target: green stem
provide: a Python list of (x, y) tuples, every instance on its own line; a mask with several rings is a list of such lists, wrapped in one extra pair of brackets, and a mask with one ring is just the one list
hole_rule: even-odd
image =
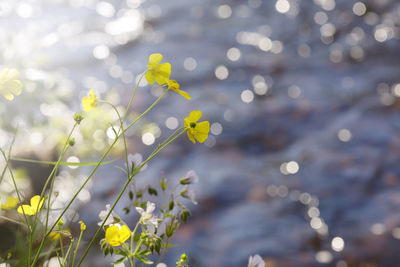
[(118, 135), (121, 130), (122, 132), (123, 140), (124, 144), (125, 152), (126, 165), (128, 177), (130, 175), (130, 171), (128, 158), (128, 154), (126, 138), (125, 134), (123, 130), (123, 120), (122, 120), (119, 112), (115, 105), (112, 104), (112, 103), (105, 101), (100, 101), (107, 104), (108, 104), (113, 108), (117, 115), (119, 119), (120, 123), (120, 128), (118, 131)]
[(77, 245), (75, 249), (73, 257), (72, 264), (71, 266), (73, 267), (74, 265), (75, 260), (76, 256), (79, 246), (83, 233), (83, 232), (81, 229), (80, 235), (78, 240)]
[(170, 237), (168, 237), (164, 248), (163, 249), (162, 253), (159, 258), (156, 264), (156, 265), (160, 263), (164, 256), (166, 252), (170, 241)]

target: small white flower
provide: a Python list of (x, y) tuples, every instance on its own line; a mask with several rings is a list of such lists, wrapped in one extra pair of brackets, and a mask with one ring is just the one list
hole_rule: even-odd
[(165, 217), (161, 223), (160, 223), (158, 228), (157, 229), (157, 235), (160, 236), (166, 232), (166, 229), (167, 225), (171, 224), (171, 218), (169, 217), (166, 218)]
[(195, 199), (195, 191), (190, 189), (188, 185), (187, 184), (181, 192), (181, 196), (186, 198), (190, 199), (192, 203), (196, 205), (198, 204), (196, 200)]
[[(106, 210), (103, 210), (99, 213), (99, 217), (101, 221), (97, 224), (100, 226), (101, 226), (107, 215), (110, 211), (111, 207), (110, 208), (110, 204), (107, 204), (106, 206)], [(119, 220), (119, 216), (113, 211), (107, 219), (105, 223), (104, 222), (104, 226), (112, 224), (116, 222), (116, 219)]]
[(159, 265), (158, 263), (156, 267), (166, 267), (168, 266), (164, 263), (159, 263)]
[(257, 255), (251, 256), (249, 258), (248, 267), (265, 267), (265, 263), (263, 259), (262, 259), (260, 255), (256, 254)]
[(140, 207), (136, 207), (137, 212), (141, 215), (141, 220), (143, 224), (147, 226), (150, 234), (154, 234), (156, 229), (158, 225), (157, 219), (152, 213), (155, 209), (155, 203), (149, 202), (150, 201), (147, 202), (146, 211), (144, 210)]

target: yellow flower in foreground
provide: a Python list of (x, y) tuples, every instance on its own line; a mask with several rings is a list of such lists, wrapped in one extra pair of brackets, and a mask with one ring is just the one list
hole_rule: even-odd
[(184, 119), (184, 126), (187, 130), (187, 134), (189, 139), (194, 143), (195, 143), (195, 138), (198, 142), (202, 143), (208, 138), (208, 134), (210, 129), (209, 121), (197, 122), (201, 117), (203, 112), (199, 111), (192, 111), (189, 115), (189, 116)]
[(130, 237), (131, 233), (129, 228), (125, 225), (121, 226), (120, 229), (117, 225), (113, 225), (109, 227), (106, 230), (105, 236), (106, 242), (112, 246), (119, 246), (121, 245)]
[(94, 93), (92, 88), (89, 93), (89, 96), (86, 96), (82, 98), (82, 105), (85, 111), (87, 112), (91, 110), (96, 107), (98, 99), (96, 95)]
[(165, 63), (159, 64), (161, 61), (163, 57), (161, 54), (157, 53), (158, 54), (151, 54), (149, 57), (148, 70), (145, 75), (146, 80), (151, 84), (154, 84), (155, 80), (160, 85), (167, 83), (169, 79), (171, 72), (171, 67), (170, 63)]
[(10, 101), (14, 99), (14, 95), (20, 95), (22, 91), (22, 83), (18, 80), (17, 79), (19, 76), (19, 72), (17, 71), (18, 70), (5, 68), (0, 73), (0, 92), (6, 99)]
[(18, 203), (18, 198), (16, 198), (11, 196), (7, 199), (6, 203), (1, 205), (1, 208), (7, 210), (13, 209)]
[(179, 83), (178, 83), (174, 80), (168, 80), (167, 85), (168, 83), (168, 88), (179, 94), (187, 99), (191, 100), (191, 96), (186, 92), (179, 89), (180, 87)]
[(25, 205), (19, 206), (17, 211), (22, 214), (24, 213), (27, 215), (33, 215), (40, 211), (44, 201), (44, 198), (40, 200), (40, 196), (38, 195), (36, 195), (32, 197), (30, 201), (30, 205)]

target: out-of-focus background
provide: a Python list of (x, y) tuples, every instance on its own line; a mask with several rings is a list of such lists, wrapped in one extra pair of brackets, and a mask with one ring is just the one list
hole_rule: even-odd
[[(190, 256), (192, 266), (246, 266), (249, 255), (260, 254), (270, 266), (398, 266), (400, 245), (400, 2), (395, 0), (365, 1), (343, 0), (217, 0), (22, 0), (0, 0), (0, 66), (19, 69), (24, 87), (23, 94), (11, 102), (2, 100), (0, 107), (0, 147), (8, 147), (18, 124), (18, 132), (13, 151), (15, 156), (45, 160), (55, 159), (61, 141), (72, 125), (74, 112), (81, 111), (80, 100), (92, 88), (99, 97), (108, 100), (123, 109), (127, 104), (138, 75), (145, 71), (149, 54), (160, 52), (172, 66), (172, 75), (192, 97), (191, 102), (172, 92), (133, 130), (129, 131), (129, 152), (148, 155), (152, 147), (182, 124), (183, 118), (192, 110), (203, 110), (203, 117), (211, 122), (210, 138), (202, 145), (194, 145), (184, 136), (159, 155), (138, 177), (138, 184), (157, 183), (162, 173), (174, 182), (192, 168), (199, 174), (200, 182), (196, 186), (198, 205), (188, 204), (193, 213), (188, 224), (183, 226), (173, 241), (175, 245), (164, 261), (171, 267), (183, 251)], [(77, 213), (66, 214), (75, 221), (82, 220), (95, 230), (99, 211), (113, 201), (126, 177), (113, 165), (124, 165), (120, 145), (109, 158), (118, 161), (102, 167), (74, 205)], [(68, 161), (96, 161), (114, 137), (111, 125), (118, 123), (110, 108), (102, 104), (87, 115), (75, 137), (77, 142), (67, 156)], [(66, 168), (60, 171), (56, 184), (60, 205), (66, 202), (90, 171), (90, 167)], [(44, 166), (15, 164), (14, 168), (22, 167), (19, 177), (27, 191), (38, 192), (49, 169)], [(141, 82), (133, 106), (135, 112), (143, 111), (163, 90)], [(97, 247), (93, 248), (85, 266), (109, 266), (110, 258), (104, 259)], [(139, 216), (132, 212), (123, 219), (133, 223)], [(123, 215), (125, 199), (116, 211)], [(0, 247), (8, 247), (5, 237)]]

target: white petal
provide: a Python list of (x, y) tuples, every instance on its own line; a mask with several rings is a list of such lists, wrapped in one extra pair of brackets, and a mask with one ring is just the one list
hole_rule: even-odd
[(137, 212), (143, 216), (143, 214), (146, 212), (140, 207), (136, 207)]
[(147, 204), (146, 213), (150, 214), (151, 213), (155, 210), (155, 203), (149, 202), (148, 200)]

